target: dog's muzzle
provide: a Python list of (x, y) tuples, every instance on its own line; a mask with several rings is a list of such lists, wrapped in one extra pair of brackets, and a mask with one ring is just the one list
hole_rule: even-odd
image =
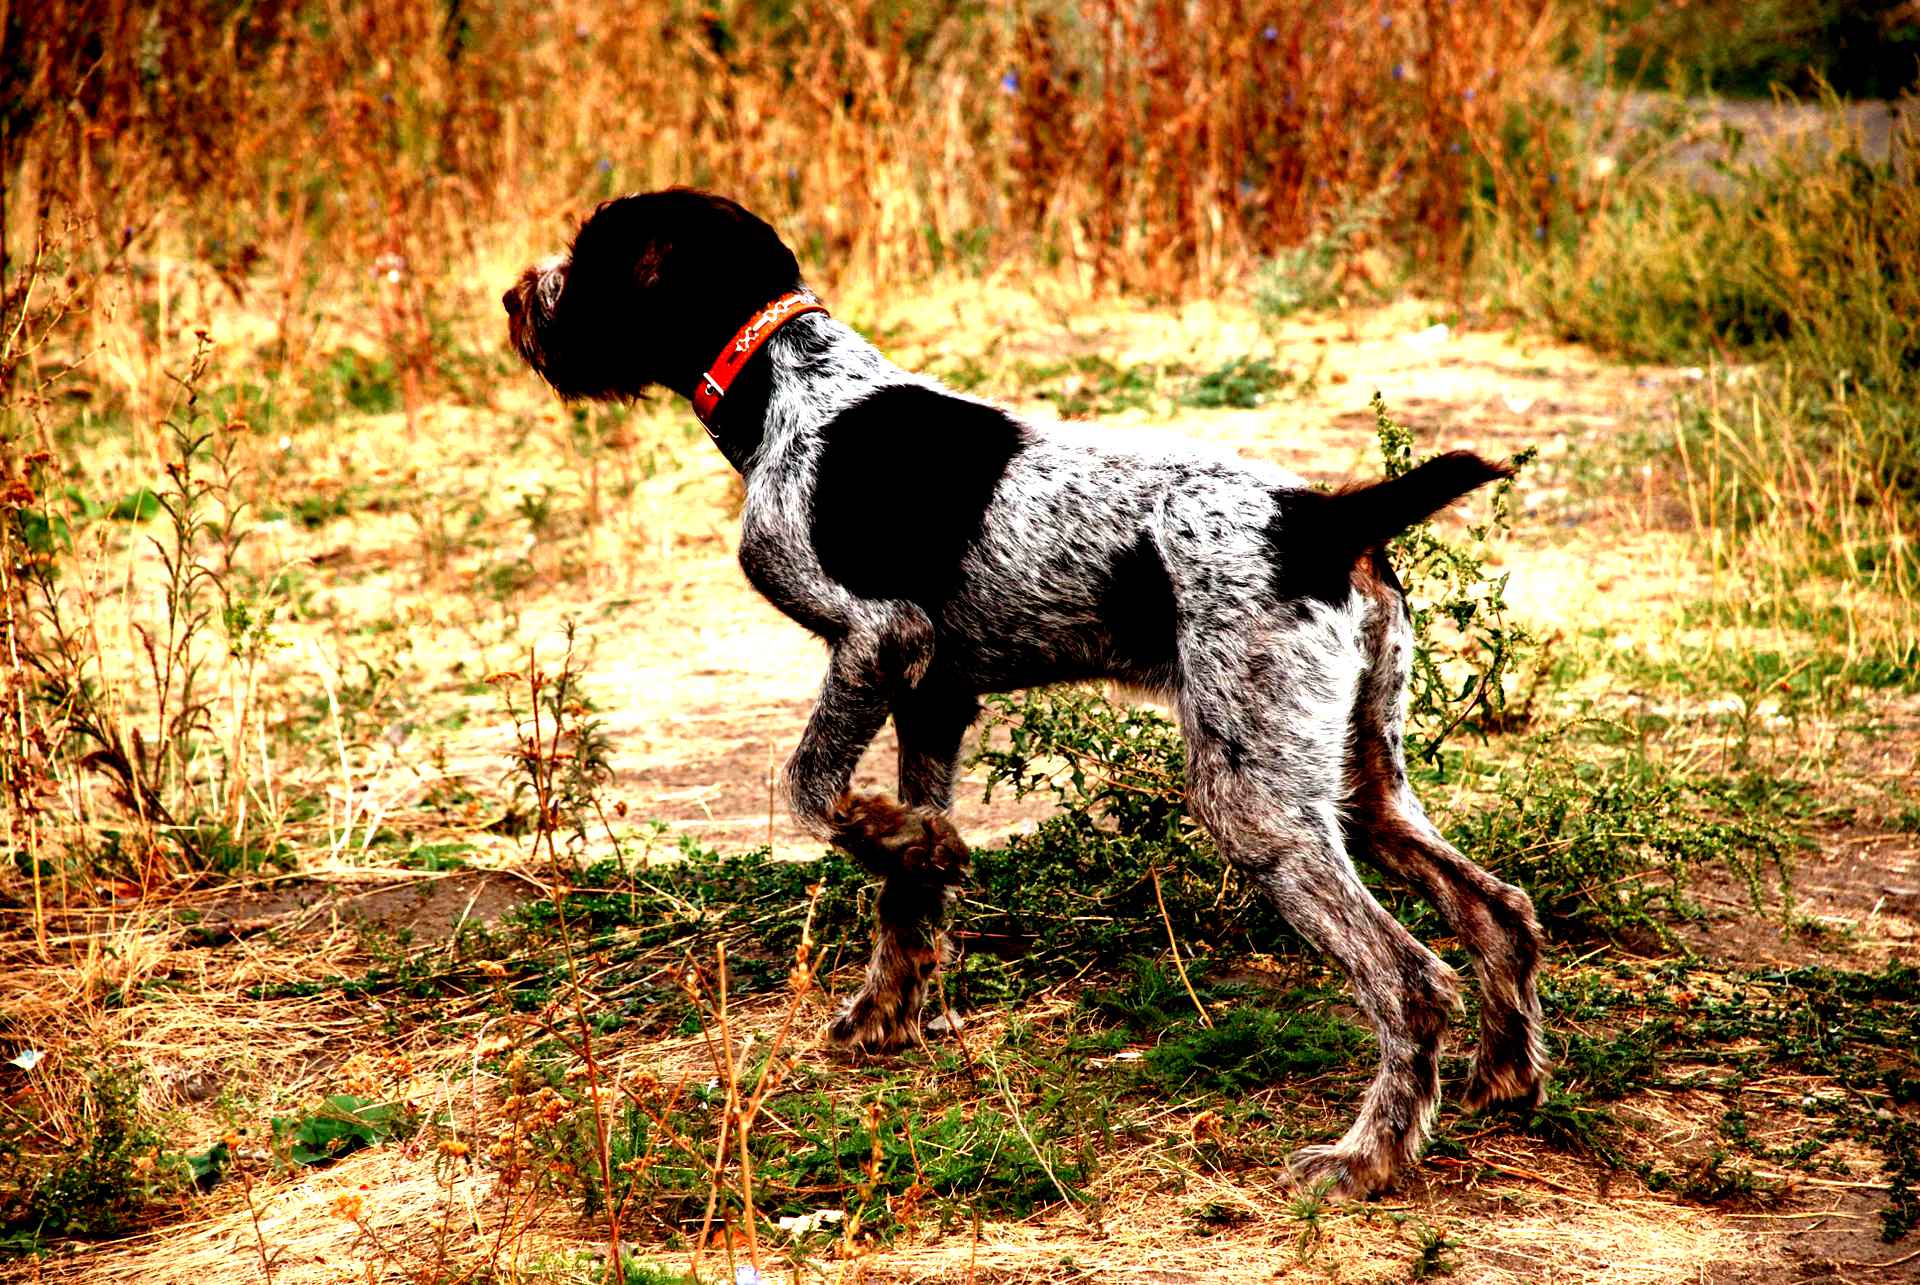
[(507, 315), (510, 340), (514, 348), (530, 366), (544, 375), (542, 332), (551, 322), (554, 308), (565, 280), (566, 260), (560, 255), (530, 267), (502, 296), (502, 305)]

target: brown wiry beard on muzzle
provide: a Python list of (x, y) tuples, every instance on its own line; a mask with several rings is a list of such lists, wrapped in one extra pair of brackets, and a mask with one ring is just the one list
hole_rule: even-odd
[(553, 306), (557, 299), (562, 278), (555, 270), (536, 267), (525, 271), (508, 293), (515, 305), (509, 309), (508, 329), (510, 345), (529, 367), (552, 384), (542, 332), (551, 323)]

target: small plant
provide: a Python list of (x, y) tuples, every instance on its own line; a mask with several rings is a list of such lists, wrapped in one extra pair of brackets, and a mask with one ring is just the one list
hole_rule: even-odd
[[(1444, 540), (1429, 524), (1418, 525), (1391, 541), (1391, 560), (1406, 592), (1415, 636), (1414, 661), (1409, 693), (1410, 753), (1433, 762), (1449, 736), (1472, 720), (1485, 730), (1510, 730), (1526, 720), (1527, 708), (1509, 706), (1509, 685), (1535, 642), (1525, 627), (1509, 618), (1504, 597), (1507, 577), (1488, 575), (1484, 563), (1489, 541), (1510, 529), (1514, 480), (1508, 478), (1494, 485), (1489, 521), (1469, 528), (1469, 544)], [(1384, 471), (1389, 478), (1401, 476), (1415, 466), (1411, 433), (1391, 417), (1378, 391), (1371, 401)], [(1531, 462), (1536, 452), (1530, 447), (1509, 461), (1516, 470)]]
[(272, 1131), (276, 1151), (293, 1164), (309, 1166), (328, 1164), (357, 1150), (410, 1136), (418, 1126), (418, 1115), (404, 1103), (371, 1101), (351, 1094), (327, 1095), (314, 1109), (292, 1116), (273, 1118)]
[(1060, 363), (1017, 366), (1017, 374), (1024, 394), (1050, 401), (1062, 419), (1086, 419), (1134, 410), (1149, 410), (1156, 404), (1159, 382), (1167, 372), (1149, 363), (1122, 367), (1104, 356), (1088, 355)]
[(599, 795), (613, 775), (608, 759), (612, 744), (580, 686), (584, 672), (575, 655), (576, 626), (570, 619), (564, 626), (565, 648), (558, 671), (544, 672), (531, 655), (524, 671), (499, 673), (487, 680), (499, 689), (507, 712), (514, 722), (519, 742), (514, 768), (513, 805), (531, 811), (536, 854), (544, 843), (552, 853), (555, 840), (563, 835), (571, 851), (578, 852), (588, 844), (588, 825), (595, 822), (618, 853), (619, 845)]
[(1325, 1234), (1325, 1217), (1329, 1208), (1328, 1194), (1333, 1180), (1325, 1180), (1309, 1188), (1300, 1190), (1288, 1201), (1287, 1216), (1296, 1224), (1295, 1243), (1297, 1255), (1303, 1259), (1318, 1247)]
[(1243, 356), (1232, 359), (1215, 369), (1195, 378), (1179, 396), (1180, 405), (1198, 408), (1230, 408), (1251, 409), (1264, 403), (1272, 392), (1290, 385), (1295, 379), (1293, 372), (1279, 368), (1266, 358)]
[(1447, 1234), (1445, 1228), (1422, 1222), (1417, 1229), (1416, 1256), (1410, 1267), (1410, 1274), (1413, 1280), (1427, 1280), (1452, 1274), (1455, 1265), (1449, 1255), (1459, 1247)]
[[(0, 1243), (31, 1249), (57, 1236), (103, 1237), (122, 1233), (153, 1205), (183, 1194), (192, 1184), (190, 1165), (168, 1149), (164, 1134), (140, 1109), (140, 1072), (131, 1066), (106, 1066), (92, 1071), (66, 1129), (11, 1110), (0, 1117)], [(58, 1149), (47, 1149), (48, 1138), (60, 1138)]]

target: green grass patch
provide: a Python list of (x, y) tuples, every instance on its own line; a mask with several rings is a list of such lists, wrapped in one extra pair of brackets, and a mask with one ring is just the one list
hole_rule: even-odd
[(1364, 1069), (1370, 1036), (1350, 1022), (1323, 1011), (1327, 996), (1302, 991), (1276, 997), (1273, 1008), (1252, 1002), (1233, 1005), (1215, 1014), (1210, 1027), (1193, 1018), (1170, 1029), (1144, 1058), (1142, 1083), (1169, 1097), (1180, 1098), (1203, 1092), (1231, 1097), (1277, 1084), (1293, 1084), (1332, 1072)]
[[(1814, 1173), (1849, 1174), (1829, 1153), (1835, 1141), (1850, 1140), (1876, 1151), (1885, 1169), (1889, 1202), (1882, 1213), (1882, 1233), (1891, 1243), (1920, 1223), (1920, 1132), (1911, 1111), (1920, 1100), (1920, 970), (1902, 964), (1871, 972), (1824, 968), (1732, 969), (1675, 959), (1646, 970), (1616, 963), (1611, 984), (1604, 973), (1545, 978), (1542, 990), (1550, 1031), (1563, 1032), (1553, 1092), (1527, 1125), (1538, 1137), (1634, 1170), (1649, 1186), (1704, 1203), (1764, 1204), (1778, 1193), (1753, 1173), (1756, 1162)], [(1622, 1151), (1625, 1127), (1610, 1106), (1646, 1089), (1720, 1095), (1725, 1102), (1717, 1143), (1703, 1155), (1677, 1162), (1627, 1162)], [(1768, 1143), (1749, 1130), (1743, 1088), (1764, 1076), (1777, 1081), (1795, 1075), (1807, 1077), (1804, 1094), (1787, 1108), (1804, 1123), (1791, 1141)]]

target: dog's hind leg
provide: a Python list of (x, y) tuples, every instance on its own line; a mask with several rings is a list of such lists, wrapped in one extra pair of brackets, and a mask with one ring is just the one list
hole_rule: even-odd
[[(931, 980), (949, 956), (949, 943), (942, 925), (966, 870), (966, 848), (943, 833), (930, 837), (927, 860), (875, 870), (883, 879), (875, 910), (874, 949), (862, 988), (847, 1002), (828, 1030), (831, 1039), (875, 1051), (910, 1043), (915, 1037)], [(938, 815), (950, 806), (953, 774), (962, 737), (980, 709), (973, 695), (930, 679), (895, 703), (893, 713), (899, 745), (899, 797), (911, 817)]]
[(1413, 638), (1396, 583), (1374, 570), (1369, 587), (1376, 606), (1366, 628), (1367, 667), (1354, 708), (1346, 833), (1354, 853), (1417, 890), (1438, 910), (1471, 957), (1482, 996), (1478, 1047), (1462, 1103), (1468, 1111), (1506, 1104), (1535, 1106), (1545, 1090), (1546, 1064), (1536, 977), (1544, 938), (1527, 894), (1476, 865), (1447, 842), (1430, 820), (1409, 786), (1402, 743)]
[(1224, 854), (1273, 901), (1299, 933), (1340, 966), (1379, 1042), (1379, 1066), (1354, 1122), (1338, 1141), (1297, 1151), (1291, 1165), (1299, 1182), (1347, 1197), (1367, 1197), (1386, 1187), (1420, 1152), (1438, 1100), (1438, 1057), (1443, 1030), (1457, 1001), (1454, 973), (1381, 907), (1360, 881), (1346, 851), (1341, 820), (1348, 718), (1360, 666), (1356, 617), (1350, 610), (1315, 608), (1291, 619), (1281, 609), (1183, 638), (1180, 713), (1188, 748), (1188, 789), (1193, 812), (1214, 835)]

